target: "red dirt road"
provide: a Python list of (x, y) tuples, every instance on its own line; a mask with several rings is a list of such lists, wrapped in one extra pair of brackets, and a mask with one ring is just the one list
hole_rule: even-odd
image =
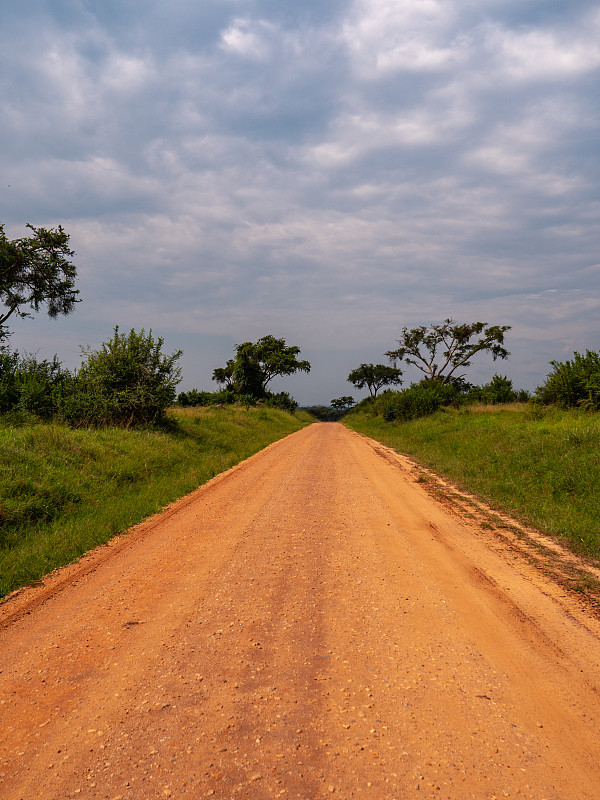
[(117, 541), (0, 606), (0, 774), (2, 800), (205, 798), (406, 798), (596, 800), (600, 795), (600, 624), (527, 563), (527, 559), (429, 497), (404, 459), (336, 424), (315, 424), (277, 443)]

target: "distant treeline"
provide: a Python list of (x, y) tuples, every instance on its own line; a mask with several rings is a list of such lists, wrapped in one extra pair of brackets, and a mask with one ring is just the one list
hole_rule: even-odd
[(285, 346), (285, 340), (265, 336), (256, 345), (249, 343), (237, 347), (237, 360), (231, 360), (225, 368), (215, 370), (217, 380), (225, 374), (225, 386), (214, 392), (193, 390), (176, 395), (176, 388), (181, 380), (181, 370), (178, 364), (182, 350), (167, 355), (162, 352), (164, 340), (142, 330), (123, 333), (116, 326), (112, 338), (96, 349), (85, 348), (83, 361), (79, 369), (72, 371), (63, 366), (56, 355), (50, 360), (0, 347), (0, 413), (14, 421), (55, 420), (76, 427), (119, 426), (123, 427), (165, 425), (167, 408), (174, 404), (181, 406), (225, 405), (238, 404), (248, 406), (260, 404), (292, 412), (297, 408), (297, 402), (286, 392), (272, 393), (265, 386), (274, 375), (291, 374), (298, 369), (308, 371), (310, 364), (296, 360), (300, 348)]
[(347, 411), (330, 407), (331, 406), (317, 405), (315, 406), (303, 406), (302, 408), (320, 421), (325, 422), (337, 421), (343, 417), (347, 412)]
[(192, 389), (178, 394), (175, 402), (176, 406), (187, 407), (226, 405), (238, 404), (248, 406), (260, 404), (292, 412), (298, 407), (297, 401), (286, 392), (272, 393), (267, 391), (259, 398), (251, 394), (241, 394), (233, 390), (224, 389), (212, 392)]
[[(115, 326), (113, 338), (96, 349), (86, 348), (80, 369), (71, 372), (56, 358), (41, 361), (34, 355), (22, 355), (6, 346), (10, 332), (5, 324), (13, 318), (28, 317), (45, 307), (50, 318), (70, 314), (80, 300), (75, 284), (77, 272), (67, 234), (61, 226), (53, 230), (28, 224), (29, 235), (10, 241), (0, 223), (0, 414), (17, 418), (55, 419), (74, 426), (131, 425), (162, 425), (166, 420), (166, 410), (175, 400), (182, 373), (177, 363), (183, 352), (162, 354), (163, 339), (133, 329), (126, 335)], [(464, 403), (501, 403), (530, 400), (528, 393), (514, 390), (507, 376), (494, 375), (490, 383), (478, 388), (466, 383), (464, 370), (469, 367), (474, 356), (485, 353), (503, 361), (510, 355), (503, 340), (512, 327), (478, 321), (460, 323), (448, 317), (444, 322), (403, 328), (395, 348), (384, 353), (390, 364), (360, 364), (346, 379), (358, 389), (368, 388), (370, 397), (357, 405), (388, 420), (409, 419), (431, 413), (443, 406)], [(187, 390), (176, 398), (180, 406), (245, 404), (249, 406), (260, 403), (294, 412), (298, 404), (287, 392), (273, 393), (268, 387), (273, 378), (311, 371), (310, 362), (299, 359), (300, 348), (270, 334), (254, 342), (237, 343), (233, 357), (212, 372), (218, 391)], [(537, 402), (568, 408), (600, 409), (600, 354), (589, 350), (564, 362), (551, 361), (552, 371), (532, 397)], [(354, 403), (353, 397), (346, 396), (332, 400), (330, 405), (311, 408), (314, 417), (325, 420), (339, 419)], [(403, 362), (421, 371), (425, 379), (400, 392), (388, 387), (402, 385)]]
[(438, 380), (425, 379), (401, 391), (388, 390), (376, 397), (369, 397), (354, 406), (353, 411), (362, 411), (379, 416), (388, 421), (413, 419), (431, 414), (443, 407), (457, 407), (462, 405), (485, 404), (489, 405), (516, 402), (529, 402), (545, 405), (554, 405), (562, 409), (577, 408), (589, 411), (600, 411), (600, 353), (587, 350), (585, 354), (574, 353), (573, 359), (562, 362), (551, 361), (552, 369), (541, 386), (537, 387), (533, 393), (514, 389), (511, 381), (507, 376), (495, 375), (489, 383), (482, 386), (475, 386), (460, 380), (444, 383)]
[[(236, 356), (214, 372), (213, 379), (221, 384), (217, 391), (189, 390), (176, 395), (176, 388), (182, 377), (178, 363), (182, 350), (168, 355), (162, 353), (163, 339), (143, 330), (123, 333), (116, 327), (111, 338), (97, 349), (87, 348), (80, 368), (71, 372), (55, 357), (48, 361), (0, 347), (0, 413), (16, 421), (30, 419), (55, 420), (76, 427), (165, 425), (167, 408), (174, 404), (184, 407), (239, 404), (247, 406), (259, 404), (294, 412), (298, 403), (286, 392), (273, 393), (266, 388), (272, 377), (311, 369), (307, 361), (298, 361), (299, 348), (287, 346), (284, 340), (268, 336), (256, 342), (236, 346)], [(552, 369), (543, 384), (530, 395), (527, 391), (515, 389), (508, 377), (497, 374), (485, 385), (475, 386), (466, 382), (462, 376), (428, 377), (400, 391), (388, 389), (376, 394), (383, 386), (400, 383), (400, 369), (362, 363), (347, 379), (356, 386), (368, 385), (371, 396), (352, 408), (380, 416), (387, 421), (408, 420), (433, 413), (441, 407), (480, 403), (530, 402), (595, 411), (600, 410), (600, 353), (588, 350), (583, 354), (575, 352), (571, 360), (551, 362)], [(318, 420), (333, 421), (341, 418), (354, 403), (352, 396), (331, 400), (331, 406), (319, 405), (308, 409)]]
[(531, 399), (529, 392), (522, 390), (514, 390), (510, 379), (505, 376), (495, 375), (489, 383), (483, 386), (475, 386), (459, 382), (443, 383), (437, 380), (425, 379), (401, 391), (388, 390), (376, 397), (368, 397), (352, 409), (383, 417), (386, 421), (407, 420), (430, 415), (442, 407), (479, 404), (496, 404), (514, 402), (527, 402)]
[[(600, 410), (600, 354), (589, 350), (583, 355), (575, 352), (572, 360), (550, 362), (553, 369), (531, 397), (527, 391), (515, 390), (509, 377), (495, 374), (489, 384), (478, 387), (465, 381), (465, 371), (471, 364), (473, 357), (485, 352), (495, 360), (506, 360), (510, 354), (504, 343), (505, 335), (511, 328), (506, 325), (490, 325), (486, 322), (458, 323), (449, 317), (443, 322), (403, 329), (396, 348), (385, 353), (392, 366), (363, 363), (349, 374), (347, 380), (357, 388), (368, 388), (370, 396), (354, 407), (382, 417), (387, 421), (408, 420), (428, 415), (442, 407), (478, 403), (490, 404), (532, 401), (543, 404), (551, 404), (564, 408), (581, 408), (592, 411)], [(378, 397), (378, 392), (385, 387), (401, 384), (403, 372), (399, 367), (404, 362), (420, 371), (424, 376), (422, 380), (401, 391), (393, 391), (387, 387)]]

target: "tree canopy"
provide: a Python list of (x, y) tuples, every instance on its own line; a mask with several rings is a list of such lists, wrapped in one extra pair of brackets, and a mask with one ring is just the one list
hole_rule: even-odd
[(305, 360), (299, 360), (300, 347), (286, 345), (285, 339), (268, 335), (259, 339), (256, 343), (246, 342), (236, 345), (234, 358), (228, 360), (225, 367), (216, 368), (213, 372), (213, 379), (220, 385), (241, 395), (249, 395), (258, 398), (268, 395), (268, 385), (275, 376), (287, 376), (299, 371), (310, 372), (310, 363)]
[(36, 228), (28, 223), (28, 228), (33, 232), (31, 236), (13, 240), (7, 239), (3, 225), (0, 225), (0, 303), (5, 307), (0, 312), (0, 341), (10, 335), (4, 323), (13, 315), (20, 317), (32, 316), (31, 311), (39, 312), (41, 305), (46, 305), (49, 317), (69, 314), (73, 309), (79, 293), (75, 288), (76, 268), (69, 259), (75, 254), (69, 247), (69, 236), (60, 225), (57, 229)]
[(400, 360), (412, 365), (423, 372), (426, 380), (435, 380), (443, 384), (464, 379), (464, 373), (458, 373), (462, 368), (470, 366), (472, 357), (481, 352), (489, 352), (495, 361), (497, 358), (506, 359), (510, 354), (504, 346), (504, 335), (512, 326), (489, 325), (485, 322), (459, 323), (447, 318), (442, 324), (432, 324), (428, 326), (419, 326), (411, 329), (403, 328), (401, 337), (398, 341), (399, 347), (386, 353), (394, 367)]
[(384, 386), (396, 385), (401, 383), (402, 371), (398, 368), (380, 364), (363, 364), (349, 373), (347, 380), (351, 383), (359, 390), (367, 386), (371, 397), (376, 397), (379, 390)]

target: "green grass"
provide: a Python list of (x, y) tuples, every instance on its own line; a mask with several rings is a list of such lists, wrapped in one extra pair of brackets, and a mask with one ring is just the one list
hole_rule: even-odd
[(497, 509), (506, 511), (532, 526), (561, 540), (577, 553), (600, 559), (600, 415), (515, 404), (438, 412), (433, 416), (403, 423), (386, 423), (380, 418), (357, 413), (343, 418), (347, 426), (412, 457), (419, 463), (475, 494)]
[(222, 408), (180, 409), (170, 412), (174, 425), (170, 431), (153, 431), (110, 429), (74, 429), (52, 424), (13, 425), (0, 422), (0, 597), (24, 585), (34, 582), (52, 570), (72, 561), (88, 550), (102, 543), (269, 444), (313, 421), (300, 411), (294, 416), (275, 409), (247, 409), (231, 406)]

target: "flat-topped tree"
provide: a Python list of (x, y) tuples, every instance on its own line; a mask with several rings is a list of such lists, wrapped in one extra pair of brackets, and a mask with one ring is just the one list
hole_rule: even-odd
[(479, 352), (489, 352), (493, 359), (506, 359), (510, 354), (504, 346), (504, 335), (512, 326), (489, 325), (485, 322), (457, 323), (451, 319), (447, 319), (441, 324), (432, 324), (428, 326), (420, 326), (410, 329), (403, 327), (402, 337), (398, 340), (399, 348), (385, 353), (394, 366), (401, 360), (416, 367), (424, 374), (426, 380), (436, 380), (443, 384), (464, 379), (464, 373), (457, 374), (462, 368), (470, 366), (472, 358)]
[(378, 392), (381, 387), (401, 384), (402, 371), (397, 368), (382, 364), (367, 364), (363, 363), (349, 374), (347, 380), (360, 390), (366, 386), (368, 389), (371, 397), (376, 397)]
[(46, 305), (48, 316), (53, 317), (70, 313), (78, 299), (79, 292), (75, 288), (76, 268), (69, 259), (75, 254), (69, 247), (69, 236), (60, 225), (56, 230), (28, 225), (34, 235), (13, 240), (6, 238), (3, 225), (0, 225), (0, 303), (5, 307), (0, 312), (0, 342), (10, 335), (5, 323), (12, 315), (19, 317), (30, 317), (32, 311), (38, 312), (41, 306)]

